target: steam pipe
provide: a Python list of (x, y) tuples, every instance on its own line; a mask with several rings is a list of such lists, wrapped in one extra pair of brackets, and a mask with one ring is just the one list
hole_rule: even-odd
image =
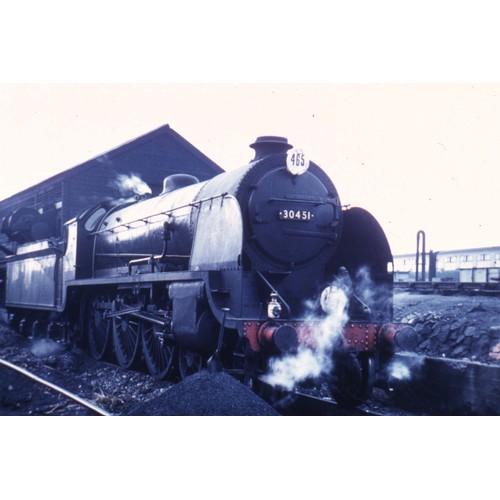
[(416, 274), (415, 281), (419, 281), (419, 259), (420, 239), (422, 238), (422, 246), (421, 250), (422, 260), (422, 277), (421, 281), (425, 281), (426, 267), (426, 263), (425, 240), (425, 232), (421, 229), (417, 234), (417, 238), (416, 261)]
[(437, 265), (437, 256), (438, 252), (434, 252), (430, 249), (429, 256), (429, 281), (431, 281), (436, 277)]
[(168, 243), (171, 235), (173, 223), (170, 216), (163, 224), (163, 247), (161, 255), (151, 255), (147, 257), (140, 258), (131, 260), (128, 263), (128, 274), (130, 275), (132, 271), (132, 267), (137, 265), (146, 264), (151, 265), (151, 272), (154, 272), (156, 263), (157, 261), (161, 262), (165, 262), (168, 257), (173, 258), (189, 258), (189, 255), (167, 255)]

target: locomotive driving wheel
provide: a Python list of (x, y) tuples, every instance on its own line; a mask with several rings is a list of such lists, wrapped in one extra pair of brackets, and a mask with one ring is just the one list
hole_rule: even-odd
[(143, 353), (145, 362), (149, 372), (152, 376), (159, 380), (163, 379), (169, 376), (175, 364), (177, 351), (175, 343), (172, 340), (166, 339), (161, 331), (156, 331), (153, 324), (145, 322), (141, 322), (141, 332)]
[(110, 343), (111, 331), (111, 321), (106, 319), (104, 315), (106, 310), (105, 307), (108, 299), (105, 297), (94, 297), (89, 302), (87, 314), (87, 339), (90, 353), (94, 359), (101, 360), (104, 358), (108, 351)]
[(336, 401), (341, 405), (352, 407), (359, 405), (370, 395), (374, 384), (376, 380), (375, 359), (372, 354), (366, 353), (341, 352), (334, 355), (334, 368), (331, 379), (328, 383), (329, 390)]
[(135, 367), (139, 360), (141, 332), (141, 327), (139, 321), (127, 315), (113, 317), (113, 345), (117, 362), (121, 368), (126, 369)]
[(196, 352), (181, 346), (179, 349), (179, 357), (178, 359), (179, 373), (183, 381), (185, 378), (198, 372), (204, 367), (204, 360), (202, 355)]

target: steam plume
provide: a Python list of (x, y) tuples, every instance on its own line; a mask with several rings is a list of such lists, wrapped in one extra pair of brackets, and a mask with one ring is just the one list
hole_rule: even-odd
[(389, 367), (389, 372), (391, 377), (397, 380), (407, 380), (410, 378), (411, 374), (409, 367), (400, 361), (397, 361), (392, 363)]
[(50, 339), (39, 339), (34, 341), (30, 349), (33, 354), (38, 357), (49, 357), (47, 356), (58, 354), (65, 350), (65, 348), (56, 342)]
[(389, 376), (389, 381), (393, 380), (400, 381), (407, 381), (418, 375), (424, 363), (425, 359), (423, 356), (412, 355), (406, 355), (403, 353), (398, 356), (398, 358), (392, 361), (387, 368), (387, 372)]
[(147, 183), (142, 180), (138, 175), (134, 174), (127, 175), (125, 174), (119, 174), (115, 180), (112, 185), (118, 189), (121, 195), (125, 197), (133, 195), (137, 195), (142, 196), (152, 194), (151, 190)]
[(273, 386), (277, 386), (287, 390), (292, 390), (300, 383), (310, 378), (316, 378), (331, 371), (333, 366), (332, 355), (333, 348), (342, 331), (345, 324), (348, 320), (347, 310), (348, 304), (348, 297), (344, 290), (336, 286), (331, 286), (326, 289), (321, 298), (322, 308), (328, 313), (319, 320), (311, 314), (307, 321), (313, 321), (317, 325), (314, 332), (314, 347), (301, 344), (296, 354), (291, 354), (271, 360), (269, 372), (264, 377), (264, 381)]

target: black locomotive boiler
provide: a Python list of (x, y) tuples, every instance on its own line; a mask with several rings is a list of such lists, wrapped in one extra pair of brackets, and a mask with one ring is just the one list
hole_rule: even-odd
[(152, 376), (165, 378), (176, 368), (182, 378), (203, 368), (207, 362), (248, 381), (267, 373), (269, 361), (292, 355), (305, 348), (314, 350), (317, 327), (329, 313), (326, 297), (335, 297), (332, 291), (340, 288), (347, 295), (349, 316), (331, 350), (332, 365), (317, 383), (325, 381), (337, 400), (359, 400), (368, 396), (374, 384), (383, 377), (394, 350), (411, 348), (417, 336), (411, 326), (392, 323), (392, 255), (386, 238), (375, 218), (362, 208), (343, 208), (334, 184), (321, 168), (281, 137), (263, 136), (252, 145), (256, 157), (247, 165), (200, 183), (194, 176), (180, 173), (166, 177), (161, 195), (103, 202), (65, 223), (66, 235), (60, 240), (43, 240), (18, 246), (17, 253), (6, 258), (5, 304), (20, 329), (46, 330), (85, 341), (93, 357), (100, 359), (111, 356), (126, 370), (144, 362)]

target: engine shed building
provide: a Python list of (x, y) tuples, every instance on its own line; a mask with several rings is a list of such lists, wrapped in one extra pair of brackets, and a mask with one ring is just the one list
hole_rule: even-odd
[[(20, 244), (31, 237), (22, 235), (26, 225), (30, 225), (34, 233), (39, 228), (38, 234), (33, 234), (32, 239), (62, 236), (64, 223), (90, 207), (94, 206), (108, 198), (118, 198), (133, 195), (124, 191), (132, 189), (119, 181), (139, 179), (148, 185), (154, 195), (161, 194), (164, 178), (172, 174), (181, 173), (193, 175), (201, 181), (209, 179), (224, 171), (220, 167), (175, 131), (169, 125), (165, 125), (85, 162), (58, 174), (38, 184), (20, 192), (0, 202), (0, 221), (2, 225), (0, 236), (0, 258), (16, 248), (15, 231), (19, 233), (17, 239)], [(34, 218), (39, 222), (38, 226), (33, 222)]]
[[(426, 253), (427, 271), (424, 280), (440, 282), (445, 281), (463, 283), (500, 283), (500, 246), (494, 246), (432, 252)], [(394, 255), (394, 282), (408, 282), (415, 281), (416, 275), (416, 254), (406, 254)]]

